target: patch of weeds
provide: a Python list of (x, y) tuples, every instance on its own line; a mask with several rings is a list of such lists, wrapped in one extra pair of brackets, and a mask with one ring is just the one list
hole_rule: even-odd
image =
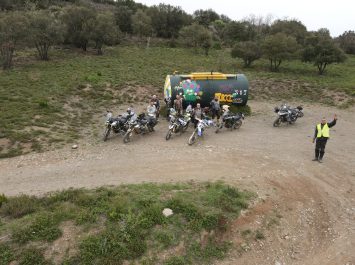
[(96, 213), (92, 211), (84, 209), (82, 209), (77, 215), (75, 219), (76, 224), (78, 225), (82, 225), (88, 223), (95, 223), (97, 221), (98, 217)]
[(174, 234), (169, 231), (159, 230), (155, 232), (153, 238), (154, 236), (154, 240), (156, 240), (163, 249), (167, 248), (174, 245), (175, 241), (175, 237)]
[(8, 246), (4, 244), (0, 244), (0, 263), (1, 265), (10, 264), (10, 262), (14, 260), (15, 258), (13, 254), (13, 250)]
[(164, 265), (184, 265), (191, 264), (191, 262), (189, 262), (185, 256), (173, 256), (175, 257), (171, 257), (167, 259), (164, 263)]
[(246, 116), (250, 116), (252, 113), (251, 107), (248, 105), (243, 106), (231, 105), (230, 107), (230, 111), (234, 113), (238, 113), (240, 112), (244, 114)]
[(20, 256), (19, 265), (47, 265), (51, 264), (47, 261), (45, 259), (43, 255), (42, 251), (39, 250), (35, 248), (29, 248), (22, 252)]
[(191, 245), (187, 251), (189, 256), (191, 256), (196, 260), (198, 264), (202, 262), (207, 263), (214, 259), (220, 259), (224, 258), (228, 251), (230, 247), (230, 244), (226, 242), (218, 243), (210, 239), (207, 244), (206, 246), (202, 247), (200, 243), (196, 242), (195, 242)]
[(100, 234), (86, 238), (80, 245), (80, 251), (79, 258), (86, 264), (96, 264), (103, 261), (107, 264), (114, 263), (119, 264), (123, 262), (123, 260), (128, 260), (137, 258), (143, 255), (147, 248), (145, 240), (145, 233), (141, 226), (141, 220), (139, 217), (129, 214), (122, 220), (120, 225), (112, 225)]
[(2, 205), (2, 204), (7, 202), (8, 201), (7, 197), (3, 194), (0, 194), (0, 209)]
[(265, 237), (264, 233), (260, 230), (256, 230), (255, 235), (255, 239), (257, 240), (261, 240), (265, 239)]
[(241, 233), (242, 237), (244, 238), (248, 238), (252, 233), (253, 232), (249, 229), (245, 229), (247, 230), (243, 230)]
[(46, 100), (41, 100), (38, 102), (38, 106), (41, 108), (48, 108), (49, 106), (48, 101)]
[(51, 242), (60, 237), (62, 233), (58, 226), (60, 220), (56, 219), (54, 215), (49, 213), (41, 213), (40, 215), (36, 216), (32, 222), (28, 225), (21, 227), (17, 227), (13, 229), (12, 234), (13, 241), (23, 244), (30, 241), (35, 241), (42, 240)]
[(0, 209), (0, 213), (3, 215), (8, 216), (12, 218), (19, 218), (28, 214), (35, 212), (38, 208), (39, 203), (39, 199), (33, 196), (23, 195), (19, 195), (21, 196), (13, 197), (9, 198), (6, 202), (3, 203), (1, 208)]

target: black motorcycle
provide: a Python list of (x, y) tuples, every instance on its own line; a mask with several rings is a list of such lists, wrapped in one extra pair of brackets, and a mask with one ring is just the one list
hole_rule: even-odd
[(231, 113), (230, 114), (223, 116), (222, 117), (222, 121), (217, 128), (215, 132), (216, 133), (218, 133), (223, 127), (227, 128), (231, 130), (239, 129), (241, 126), (245, 117), (243, 113), (239, 113), (235, 114)]
[(103, 141), (106, 141), (108, 138), (111, 132), (113, 132), (117, 134), (121, 134), (123, 136), (126, 132), (128, 128), (127, 122), (129, 118), (129, 115), (127, 114), (117, 116), (119, 117), (114, 118), (112, 112), (108, 111), (106, 116), (105, 129), (103, 136)]
[(295, 123), (297, 119), (304, 116), (303, 111), (302, 113), (303, 107), (301, 106), (299, 106), (295, 108), (291, 108), (285, 104), (284, 104), (280, 107), (275, 107), (274, 111), (278, 115), (276, 119), (273, 124), (274, 127), (278, 127), (279, 126), (283, 123), (286, 123), (291, 124)]
[(186, 113), (183, 117), (178, 115), (176, 111), (174, 109), (170, 109), (169, 120), (169, 128), (165, 138), (168, 140), (170, 139), (173, 133), (180, 133), (180, 134), (186, 131), (188, 127), (191, 120), (191, 115), (190, 113)]
[(134, 134), (143, 134), (154, 131), (154, 127), (157, 123), (156, 119), (153, 117), (148, 117), (143, 113), (138, 116), (139, 117), (136, 116), (131, 118), (128, 122), (128, 128), (123, 138), (123, 142), (126, 143), (130, 142), (131, 138)]

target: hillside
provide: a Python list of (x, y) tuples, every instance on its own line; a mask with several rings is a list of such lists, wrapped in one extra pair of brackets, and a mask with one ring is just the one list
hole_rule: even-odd
[(116, 47), (106, 49), (104, 56), (97, 56), (79, 51), (56, 49), (50, 61), (41, 62), (34, 59), (35, 50), (18, 51), (16, 61), (17, 66), (11, 71), (0, 71), (0, 157), (14, 156), (32, 151), (38, 151), (55, 148), (74, 142), (85, 135), (100, 138), (101, 131), (93, 129), (100, 125), (97, 120), (108, 108), (117, 111), (120, 106), (133, 105), (147, 101), (152, 94), (158, 94), (162, 100), (162, 89), (166, 75), (176, 70), (182, 73), (188, 73), (194, 71), (221, 71), (227, 73), (244, 72), (251, 82), (251, 98), (258, 99), (314, 101), (344, 107), (351, 105), (355, 91), (353, 70), (355, 66), (355, 57), (350, 57), (346, 64), (330, 65), (328, 74), (320, 77), (313, 66), (295, 61), (285, 62), (279, 73), (268, 72), (267, 61), (258, 61), (253, 68), (243, 69), (240, 61), (231, 58), (228, 51), (214, 49), (208, 57), (192, 50), (179, 48), (156, 48), (144, 49), (137, 47)]

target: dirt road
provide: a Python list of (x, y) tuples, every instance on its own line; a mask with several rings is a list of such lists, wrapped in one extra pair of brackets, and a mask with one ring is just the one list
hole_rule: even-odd
[[(164, 140), (167, 124), (162, 120), (154, 134), (134, 138), (131, 143), (124, 145), (120, 137), (114, 137), (106, 142), (81, 144), (77, 150), (66, 149), (38, 154), (32, 154), (11, 159), (0, 160), (0, 193), (15, 195), (20, 193), (39, 194), (71, 187), (95, 187), (105, 185), (116, 185), (124, 183), (224, 180), (228, 183), (257, 192), (260, 199), (253, 209), (240, 218), (233, 227), (230, 239), (237, 244), (241, 239), (240, 232), (246, 228), (263, 229), (266, 240), (251, 241), (240, 251), (233, 252), (230, 258), (218, 264), (283, 264), (346, 265), (355, 264), (355, 167), (354, 110), (337, 110), (329, 107), (304, 105), (306, 116), (291, 126), (272, 128), (274, 104), (251, 101), (253, 115), (247, 118), (239, 131), (224, 131), (217, 135), (210, 129), (202, 141), (193, 146), (187, 146), (188, 132), (181, 136), (175, 136), (169, 141)], [(315, 147), (311, 143), (315, 125), (323, 115), (331, 119), (335, 111), (339, 118), (338, 124), (331, 130), (331, 139), (327, 145), (324, 163), (312, 162)], [(280, 219), (279, 224), (272, 226), (267, 222), (276, 212)]]

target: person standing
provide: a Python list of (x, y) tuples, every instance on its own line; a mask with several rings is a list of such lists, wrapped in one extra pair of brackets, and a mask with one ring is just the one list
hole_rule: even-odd
[(178, 115), (182, 115), (183, 108), (182, 99), (180, 95), (177, 95), (175, 100), (174, 101), (174, 108), (176, 111)]
[(213, 120), (216, 116), (217, 118), (217, 123), (219, 123), (221, 107), (220, 108), (220, 103), (218, 97), (216, 97), (211, 101), (210, 105), (211, 105), (212, 118)]
[(197, 103), (196, 107), (194, 108), (192, 117), (192, 121), (194, 125), (194, 128), (196, 128), (199, 121), (197, 121), (203, 119), (204, 115), (203, 110), (201, 107), (200, 103)]
[(156, 95), (153, 95), (151, 100), (154, 104), (156, 108), (156, 116), (157, 120), (159, 118), (160, 110), (160, 104), (159, 100)]
[(317, 124), (315, 131), (314, 137), (312, 143), (316, 142), (315, 149), (315, 157), (312, 161), (317, 161), (321, 163), (325, 152), (325, 147), (330, 135), (329, 132), (331, 127), (335, 126), (335, 125), (337, 121), (337, 116), (335, 113), (333, 121), (327, 123), (325, 117), (322, 118), (321, 123)]

